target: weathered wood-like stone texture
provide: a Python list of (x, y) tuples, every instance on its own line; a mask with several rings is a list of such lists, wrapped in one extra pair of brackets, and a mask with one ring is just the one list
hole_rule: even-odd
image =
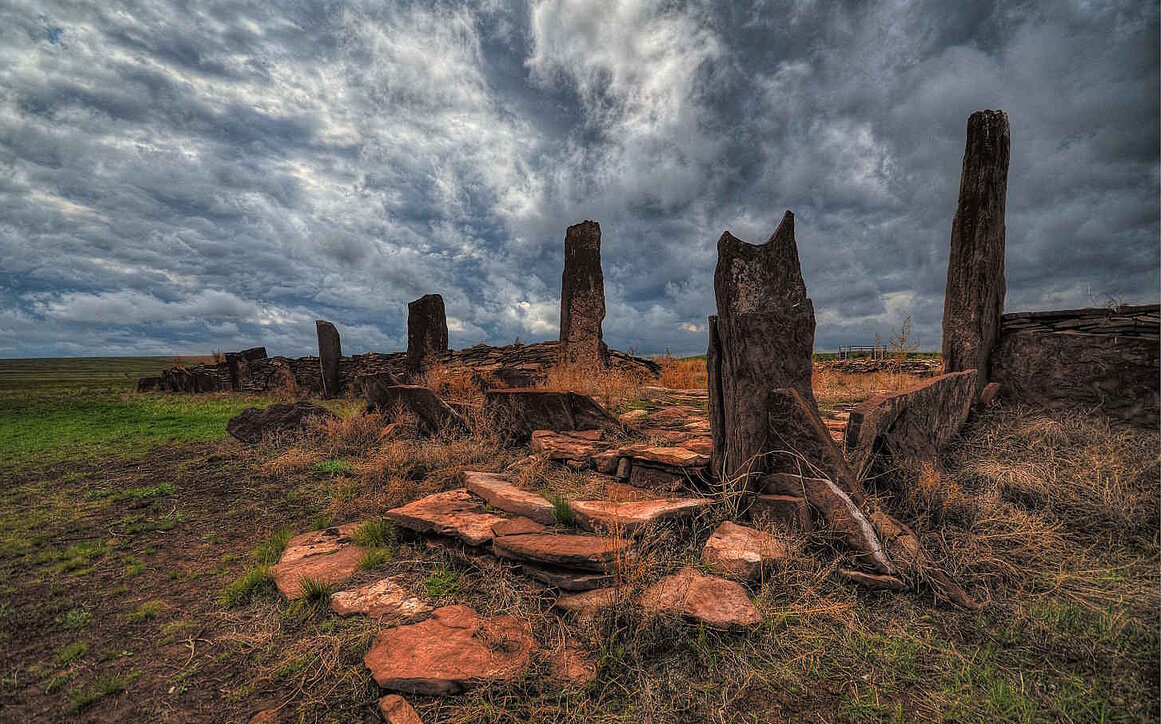
[(714, 280), (717, 308), (716, 323), (711, 325), (711, 348), (707, 353), (707, 365), (716, 357), (718, 363), (708, 376), (718, 384), (710, 393), (710, 422), (715, 445), (714, 464), (723, 478), (748, 486), (746, 471), (761, 471), (760, 454), (767, 451), (769, 434), (768, 392), (785, 387), (796, 390), (813, 410), (815, 406), (811, 385), (812, 359), (815, 324), (814, 310), (802, 277), (794, 231), (794, 215), (788, 210), (774, 233), (764, 245), (751, 245), (725, 232), (718, 241), (718, 260)]
[(1110, 417), (1135, 425), (1155, 429), (1161, 421), (1159, 345), (1161, 341), (1161, 306), (1126, 306), (1115, 309), (1086, 309), (1004, 315), (999, 346), (993, 354), (991, 379), (1000, 383), (1000, 399), (1056, 409), (1098, 410)]
[(339, 394), (340, 386), (340, 371), (339, 366), (342, 355), (339, 333), (332, 323), (322, 320), (317, 320), (316, 325), (319, 353), (319, 357), (324, 397), (334, 397)]
[(953, 221), (944, 308), (942, 349), (945, 373), (976, 368), (981, 388), (986, 379), (990, 355), (997, 341), (1006, 288), (1004, 273), (1005, 238), (1005, 209), (1010, 147), (1009, 120), (1003, 111), (984, 110), (972, 114), (969, 119), (958, 203)]
[(407, 358), (409, 367), (413, 370), (421, 370), (427, 361), (448, 351), (448, 333), (444, 302), (440, 294), (428, 294), (408, 304), (408, 337)]
[(560, 339), (569, 362), (608, 362), (608, 354), (603, 339), (602, 325), (606, 310), (600, 252), (601, 231), (598, 223), (587, 220), (566, 229), (565, 254), (562, 281), (560, 327)]
[(725, 449), (725, 424), (722, 397), (721, 364), (721, 344), (717, 328), (717, 315), (711, 315), (708, 319), (708, 345), (706, 358), (707, 364), (708, 407), (713, 453), (711, 461), (711, 472), (719, 479), (726, 479), (723, 467), (724, 461), (719, 456)]
[(965, 370), (936, 377), (902, 391), (877, 396), (858, 405), (851, 411), (844, 437), (845, 446), (861, 462), (873, 455), (880, 455), (895, 466), (915, 467), (927, 462), (939, 467), (941, 452), (963, 427), (976, 396), (977, 375), (975, 370)]

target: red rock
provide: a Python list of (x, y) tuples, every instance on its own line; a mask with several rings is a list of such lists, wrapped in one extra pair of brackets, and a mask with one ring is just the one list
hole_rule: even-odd
[(812, 527), (808, 503), (805, 498), (797, 496), (779, 495), (759, 495), (752, 501), (749, 513), (751, 520), (769, 522), (780, 528), (791, 531), (810, 532)]
[(422, 724), (422, 721), (414, 709), (403, 697), (393, 694), (389, 694), (382, 697), (379, 701), (378, 706), (386, 724)]
[(531, 445), (534, 450), (546, 455), (551, 459), (562, 462), (568, 462), (577, 461), (586, 464), (593, 463), (595, 456), (603, 454), (608, 457), (609, 453), (603, 451), (603, 446), (586, 433), (595, 432), (599, 438), (601, 431), (556, 432), (544, 430), (533, 431)]
[(997, 382), (990, 382), (984, 386), (980, 393), (979, 400), (980, 407), (989, 407), (994, 404), (997, 400), (1001, 391), (1001, 384)]
[(302, 584), (306, 579), (321, 584), (335, 584), (343, 582), (353, 575), (364, 553), (364, 549), (351, 544), (351, 536), (359, 527), (359, 522), (317, 531), (305, 533), (291, 539), (277, 564), (272, 567), (272, 574), (277, 587), (291, 601), (303, 595)]
[(721, 574), (735, 579), (753, 581), (761, 580), (766, 572), (783, 561), (786, 555), (786, 547), (772, 535), (727, 521), (717, 528), (708, 540), (703, 550), (702, 560), (709, 567)]
[(619, 465), (621, 458), (620, 454), (615, 450), (606, 450), (592, 455), (592, 463), (597, 472), (607, 475), (614, 475)]
[(431, 611), (430, 607), (420, 599), (410, 595), (408, 590), (400, 583), (399, 577), (389, 577), (355, 589), (333, 593), (331, 600), (331, 608), (337, 615), (344, 617), (363, 613), (373, 618), (387, 618), (395, 620), (411, 619)]
[(675, 574), (663, 578), (644, 592), (641, 602), (643, 608), (651, 612), (690, 617), (716, 628), (728, 628), (732, 626), (750, 627), (759, 624), (763, 618), (749, 599), (743, 587), (735, 582), (714, 576), (705, 575), (692, 568), (685, 568)]
[(461, 474), (462, 482), (468, 490), (482, 498), (493, 507), (518, 516), (523, 516), (543, 525), (552, 525), (554, 521), (554, 506), (540, 495), (520, 488), (512, 483), (504, 476), (492, 473), (466, 471)]
[(498, 515), (486, 512), (482, 504), (465, 489), (460, 488), (428, 496), (387, 512), (385, 517), (397, 526), (420, 533), (433, 533), (454, 537), (474, 546), (483, 545), (493, 538), (492, 526), (505, 519)]
[(493, 524), (492, 529), (494, 536), (498, 537), (508, 535), (515, 535), (529, 533), (538, 533), (544, 531), (546, 527), (543, 525), (525, 517), (516, 517), (518, 518), (505, 519)]
[(696, 436), (698, 437), (689, 438), (682, 442), (680, 446), (692, 452), (705, 456), (707, 460), (712, 456), (713, 450), (713, 442), (711, 437), (707, 436)]
[(574, 644), (564, 644), (549, 656), (550, 673), (553, 679), (561, 683), (577, 687), (583, 687), (595, 679), (597, 672), (596, 660), (592, 653), (582, 649)]
[(588, 530), (618, 531), (623, 535), (632, 535), (648, 524), (690, 517), (712, 504), (711, 500), (703, 498), (692, 499), (644, 500), (623, 502), (609, 501), (573, 501), (569, 504), (582, 527)]
[(709, 464), (710, 456), (681, 447), (666, 447), (642, 445), (623, 446), (619, 451), (622, 456), (631, 458), (634, 462), (642, 462), (654, 465), (683, 470), (691, 468), (700, 468)]
[(437, 609), (430, 618), (420, 623), (389, 629), (379, 634), (364, 660), (378, 685), (386, 689), (424, 695), (453, 694), (478, 685), (513, 681), (519, 678), (531, 662), (537, 646), (527, 623), (513, 616), (500, 616), (483, 620), (470, 607), (455, 605)]
[(601, 572), (613, 571), (619, 560), (630, 553), (630, 543), (620, 539), (588, 535), (553, 533), (540, 533), (506, 536), (493, 540), (493, 550), (498, 556), (521, 561)]
[(618, 418), (621, 423), (625, 425), (635, 425), (645, 420), (648, 416), (648, 411), (643, 409), (633, 409), (619, 415)]
[(895, 576), (869, 573), (852, 569), (839, 568), (837, 573), (843, 578), (862, 587), (872, 590), (883, 590), (895, 592), (905, 591), (907, 587), (903, 581)]
[(610, 500), (615, 501), (628, 501), (651, 500), (657, 499), (657, 495), (653, 492), (648, 490), (614, 480), (605, 483), (604, 492), (605, 496)]
[(279, 709), (263, 709), (253, 714), (249, 720), (249, 724), (277, 724), (280, 720)]
[(569, 593), (562, 593), (555, 602), (554, 606), (561, 610), (575, 614), (579, 618), (590, 618), (600, 611), (615, 606), (621, 595), (615, 587), (603, 587), (581, 592)]

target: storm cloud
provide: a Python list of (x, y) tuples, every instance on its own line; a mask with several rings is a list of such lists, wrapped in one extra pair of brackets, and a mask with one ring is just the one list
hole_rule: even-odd
[(615, 347), (643, 352), (704, 352), (717, 239), (725, 229), (754, 243), (766, 240), (786, 208), (794, 210), (805, 279), (818, 316), (818, 349), (888, 337), (909, 314), (922, 346), (937, 349), (951, 223), (969, 113), (989, 107), (1007, 110), (1013, 129), (1007, 224), (1008, 310), (1157, 301), (1160, 221), (1158, 7), (1141, 2), (703, 2), (623, 1), (226, 3), (135, 2), (87, 3), (12, 0), (0, 7), (0, 356), (199, 353), (265, 344), (272, 353), (307, 354), (314, 350), (314, 318), (334, 320), (348, 352), (403, 348), (407, 301), (430, 291), (444, 294), (453, 347), (556, 337), (565, 227), (587, 218), (601, 222), (607, 299), (606, 338)]

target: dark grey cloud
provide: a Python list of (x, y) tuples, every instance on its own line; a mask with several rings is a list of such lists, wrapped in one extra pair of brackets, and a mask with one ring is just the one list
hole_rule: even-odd
[(455, 346), (555, 336), (564, 228), (587, 217), (602, 222), (610, 343), (643, 351), (703, 351), (716, 241), (724, 229), (751, 241), (765, 240), (786, 208), (795, 210), (805, 277), (817, 311), (819, 348), (889, 335), (910, 314), (924, 346), (937, 347), (949, 237), (968, 114), (982, 108), (1004, 108), (1011, 118), (1013, 143), (1008, 202), (1008, 308), (1015, 310), (1158, 299), (1159, 9), (1138, 2), (663, 2), (659, 0), (432, 3), (200, 3), (195, 10), (162, 0), (96, 4), (13, 1), (0, 9), (0, 355), (204, 352), (261, 343), (278, 353), (313, 350), (315, 317), (334, 320), (350, 351), (403, 347), (406, 301), (435, 290), (445, 296)]

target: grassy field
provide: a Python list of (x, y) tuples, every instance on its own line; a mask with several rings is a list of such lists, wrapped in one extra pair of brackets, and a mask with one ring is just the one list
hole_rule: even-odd
[(178, 362), (184, 365), (203, 363), (212, 360), (207, 357), (91, 357), (79, 358), (0, 359), (0, 394), (42, 391), (135, 391), (138, 378), (158, 375)]
[[(1130, 722), (1158, 720), (1161, 649), (1156, 618), (1161, 573), (1156, 486), (1159, 434), (1112, 427), (1100, 419), (1001, 407), (975, 418), (947, 459), (947, 470), (904, 489), (877, 490), (983, 607), (969, 612), (935, 604), (928, 595), (871, 593), (843, 584), (832, 574), (841, 561), (819, 536), (792, 539), (788, 564), (749, 592), (764, 621), (750, 632), (720, 632), (680, 621), (645, 619), (637, 606), (623, 605), (589, 623), (556, 615), (551, 593), (492, 558), (471, 558), (386, 533), (353, 584), (397, 574), (435, 606), (461, 602), (487, 613), (511, 613), (528, 620), (543, 652), (569, 639), (595, 654), (598, 678), (583, 688), (560, 685), (540, 662), (515, 684), (482, 688), (457, 697), (408, 696), (427, 722), (904, 722)], [(462, 468), (524, 471), (545, 493), (570, 497), (597, 484), (592, 474), (528, 462), (526, 449), (506, 449), (477, 421), (467, 439), (379, 438), (382, 420), (356, 413), (354, 402), (334, 402), (344, 420), (298, 437), (248, 448), (224, 436), (225, 421), (238, 409), (274, 398), (146, 394), (45, 384), (33, 396), (0, 395), (0, 587), (0, 719), (24, 721), (245, 721), (259, 709), (279, 709), (281, 721), (374, 721), (378, 690), (361, 661), (380, 625), (365, 618), (339, 619), (323, 605), (289, 604), (272, 589), (269, 570), (290, 534), (355, 520), (374, 520), (398, 504), (453, 486)], [(631, 587), (644, 585), (681, 565), (695, 565), (716, 518), (684, 528), (661, 528), (644, 539)], [(909, 382), (904, 375), (859, 376), (816, 373), (815, 390), (821, 404), (837, 404)], [(591, 391), (614, 409), (651, 408), (628, 380), (604, 379)], [(685, 364), (664, 372), (675, 384), (703, 380), (704, 364)], [(428, 380), (449, 396), (469, 393), (459, 380)], [(557, 382), (584, 387), (589, 381), (562, 375)]]

